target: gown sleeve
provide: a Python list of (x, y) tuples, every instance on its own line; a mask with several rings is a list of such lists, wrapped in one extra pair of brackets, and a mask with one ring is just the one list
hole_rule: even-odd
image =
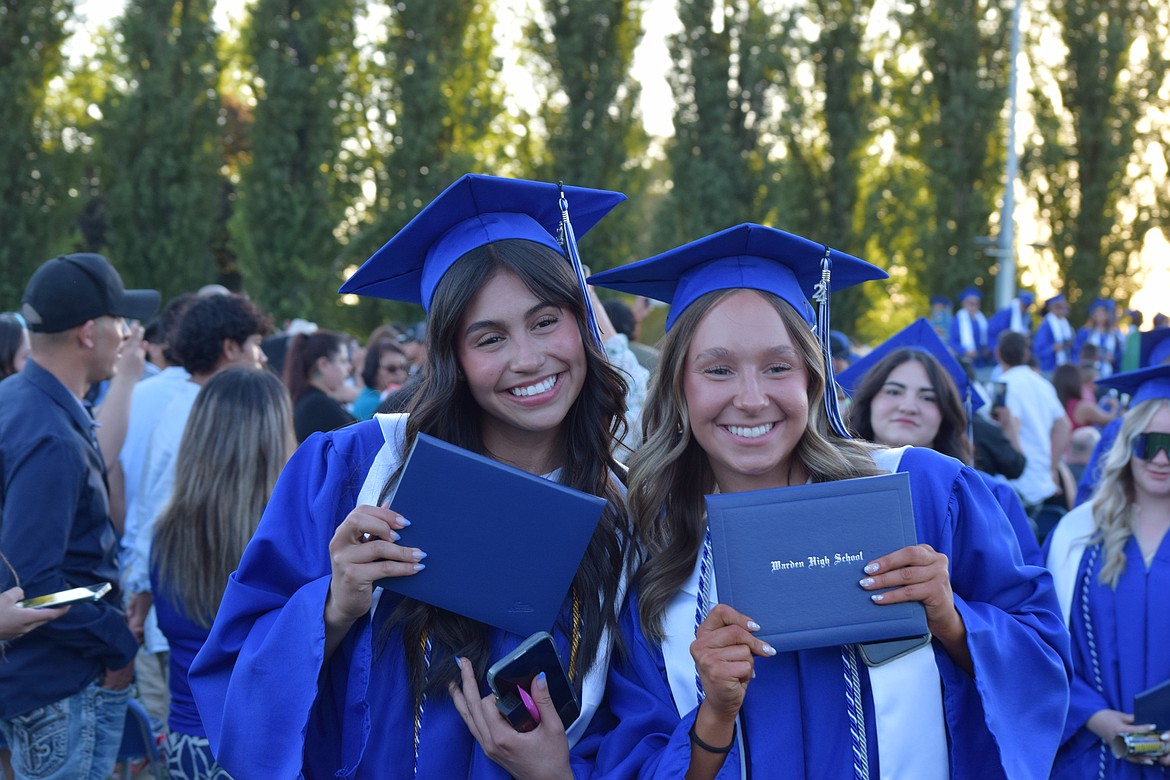
[[(382, 438), (376, 423), (363, 424), (338, 437), (348, 445), (340, 448), (332, 435), (314, 435), (301, 446), (282, 472), (258, 528), (228, 584), (209, 637), (190, 668), (190, 684), (213, 751), (221, 765), (236, 777), (298, 777), (302, 770), (306, 731), (318, 699), (318, 684), (327, 685), (335, 694), (321, 698), (339, 709), (332, 746), (314, 739), (313, 752), (334, 751), (339, 766), (356, 766), (364, 740), (352, 724), (368, 720), (363, 685), (368, 678), (371, 632), (368, 616), (356, 623), (335, 655), (344, 661), (323, 667), (325, 638), (324, 606), (331, 579), (328, 545), (336, 528), (355, 505), (356, 495)], [(372, 442), (351, 432), (360, 430), (377, 438)], [(336, 679), (342, 666), (350, 670), (345, 681)]]
[[(986, 775), (1013, 778), (1046, 778), (1059, 743), (1068, 705), (1071, 670), (1068, 635), (1062, 621), (1050, 574), (1040, 566), (1020, 565), (1016, 537), (988, 489), (974, 470), (939, 463), (940, 455), (913, 447), (903, 458), (901, 470), (910, 472), (916, 512), (944, 519), (947, 526), (939, 536), (940, 551), (948, 556), (956, 608), (965, 624), (974, 677), (955, 664), (936, 642), (935, 653), (943, 683), (943, 699), (951, 745), (951, 768), (982, 766), (990, 770), (989, 757), (998, 755), (1000, 772)], [(948, 471), (952, 472), (949, 491), (938, 489)]]

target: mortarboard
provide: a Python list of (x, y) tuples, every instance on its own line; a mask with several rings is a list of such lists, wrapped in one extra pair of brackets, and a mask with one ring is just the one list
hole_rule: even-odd
[(474, 248), (505, 239), (527, 239), (567, 255), (569, 251), (558, 239), (564, 220), (562, 201), (571, 207), (575, 231), (582, 235), (596, 225), (612, 208), (627, 198), (622, 193), (517, 179), (467, 174), (450, 185), (376, 252), (341, 287), (338, 291), (420, 304), (427, 310), (439, 280), (459, 258)]
[(1170, 327), (1163, 326), (1149, 331), (1140, 331), (1140, 351), (1139, 366), (1144, 368), (1165, 363), (1170, 361)]
[(1114, 301), (1110, 299), (1097, 297), (1091, 302), (1088, 308), (1088, 312), (1092, 313), (1095, 309), (1100, 308), (1104, 309), (1110, 315), (1114, 314), (1116, 310), (1116, 305)]
[[(785, 300), (816, 330), (826, 362), (825, 401), (831, 423), (840, 435), (847, 435), (838, 411), (829, 340), (829, 294), (833, 288), (839, 289), (871, 280), (889, 278), (886, 272), (860, 259), (797, 235), (755, 223), (745, 223), (704, 237), (649, 258), (594, 275), (590, 280), (591, 284), (658, 300), (672, 304), (664, 327), (669, 330), (677, 318), (688, 306), (707, 293), (717, 290), (745, 288), (769, 292)], [(819, 304), (815, 312), (812, 304), (814, 300)]]
[(882, 343), (837, 376), (837, 383), (851, 396), (867, 372), (888, 355), (902, 348), (911, 348), (930, 355), (935, 358), (954, 381), (969, 416), (983, 405), (982, 397), (972, 391), (971, 384), (965, 371), (925, 318), (920, 318)]
[(982, 293), (975, 287), (968, 287), (959, 296), (959, 300), (962, 301), (969, 297), (974, 297), (981, 301), (982, 301), (983, 297)]
[(1035, 295), (1033, 292), (1026, 290), (1022, 290), (1017, 293), (1017, 298), (1025, 307), (1029, 307), (1033, 305), (1035, 301)]
[(1045, 306), (1050, 306), (1055, 303), (1064, 302), (1068, 299), (1062, 294), (1058, 293), (1045, 301)]
[(941, 305), (950, 306), (952, 303), (949, 297), (943, 296), (932, 296), (929, 301), (931, 306), (937, 305)]
[(1130, 409), (1145, 401), (1159, 399), (1170, 399), (1170, 364), (1162, 364), (1129, 372), (1113, 375), (1107, 378), (1096, 380), (1099, 386), (1116, 389), (1120, 392), (1130, 394)]

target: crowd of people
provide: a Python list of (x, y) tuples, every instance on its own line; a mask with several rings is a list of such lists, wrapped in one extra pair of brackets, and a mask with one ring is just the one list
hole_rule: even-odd
[[(1114, 301), (1094, 300), (1083, 328), (1071, 326), (1064, 296), (1050, 297), (1034, 322), (1035, 295), (1023, 290), (1005, 309), (985, 314), (979, 289), (964, 290), (957, 307), (937, 296), (925, 316), (873, 348), (830, 328), (830, 292), (887, 277), (865, 261), (779, 229), (747, 222), (590, 278), (574, 243), (626, 198), (617, 192), (468, 174), (437, 197), (353, 274), (340, 291), (421, 304), (424, 321), (383, 325), (363, 340), (297, 320), (280, 327), (248, 297), (214, 285), (162, 303), (153, 290), (126, 290), (113, 264), (96, 254), (49, 259), (30, 277), (18, 313), (0, 315), (0, 728), (4, 773), (16, 778), (106, 778), (114, 767), (129, 696), (137, 697), (159, 725), (167, 774), (177, 780), (292, 777), (643, 778), (831, 777), (836, 778), (1154, 778), (1170, 774), (1170, 751), (1125, 754), (1127, 734), (1170, 743), (1170, 723), (1135, 723), (1135, 698), (1170, 680), (1170, 625), (1159, 611), (1170, 563), (1170, 326), (1141, 330), (1137, 311), (1123, 331)], [(389, 579), (425, 576), (429, 552), (409, 544), (411, 523), (391, 500), (413, 445), (424, 434), (605, 501), (550, 632), (581, 713), (563, 724), (541, 674), (525, 694), (537, 725), (518, 732), (500, 712), (485, 673), (526, 638), (379, 585)], [(884, 655), (856, 642), (780, 651), (762, 638), (756, 618), (719, 597), (727, 566), (708, 527), (707, 497), (764, 491), (790, 497), (803, 486), (898, 473), (909, 482), (916, 542), (857, 561), (857, 587), (874, 610), (916, 601), (930, 631)], [(105, 596), (47, 610), (21, 606), (23, 598), (109, 581)], [(641, 323), (656, 305), (669, 306), (660, 343), (644, 344)]]

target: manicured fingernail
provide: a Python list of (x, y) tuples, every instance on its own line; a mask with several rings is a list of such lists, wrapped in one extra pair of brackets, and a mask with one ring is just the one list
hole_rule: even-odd
[(536, 677), (534, 681), (536, 686), (543, 690), (547, 688), (547, 678), (545, 673), (541, 671)]
[(879, 564), (875, 563), (871, 563), (864, 567), (864, 571), (868, 574), (872, 574), (877, 572), (880, 568)]
[(426, 568), (426, 564), (418, 563), (413, 565), (413, 571), (418, 572), (423, 570)]
[(402, 516), (398, 518), (400, 524), (404, 527), (411, 525), (411, 521)]
[(414, 549), (411, 554), (413, 558), (417, 561), (419, 561), (427, 557), (427, 553), (419, 549)]
[(462, 664), (461, 660), (457, 655), (453, 660), (457, 667), (461, 670), (462, 670)]
[(775, 648), (769, 644), (764, 643), (762, 649), (764, 653), (768, 656), (774, 656), (777, 652)]
[(747, 627), (750, 631), (757, 631), (761, 628), (759, 624), (752, 620), (748, 620)]
[(390, 533), (391, 539), (393, 541), (397, 541), (400, 539), (400, 535), (396, 532), (392, 530)]
[(867, 588), (873, 585), (875, 581), (873, 577), (866, 577), (859, 580), (859, 585), (864, 588)]
[(884, 599), (884, 594), (879, 593), (871, 595), (871, 600), (875, 602), (882, 602)]

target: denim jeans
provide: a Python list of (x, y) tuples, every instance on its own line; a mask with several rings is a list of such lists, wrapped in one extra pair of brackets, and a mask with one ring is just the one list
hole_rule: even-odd
[(0, 732), (7, 741), (12, 752), (12, 762), (17, 780), (106, 780), (112, 772), (121, 742), (129, 690), (112, 691), (101, 687), (96, 679), (77, 694), (8, 720), (0, 720)]

